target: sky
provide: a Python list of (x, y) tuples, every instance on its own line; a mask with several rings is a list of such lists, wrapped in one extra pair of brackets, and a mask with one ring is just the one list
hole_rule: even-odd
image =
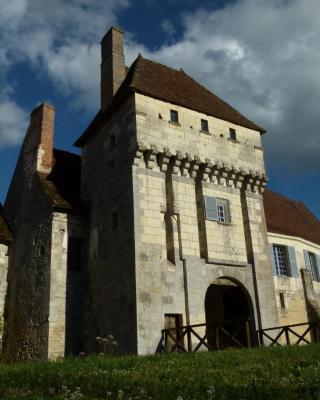
[(269, 178), (269, 188), (304, 203), (320, 219), (320, 0), (77, 0), (0, 0), (0, 201), (4, 201), (29, 121), (29, 113), (41, 102), (48, 101), (56, 107), (55, 147), (75, 152), (79, 151), (72, 146), (98, 110), (100, 97), (100, 40), (112, 24), (121, 26), (125, 33), (125, 47), (126, 65), (130, 65), (140, 52), (146, 57), (176, 68), (180, 68), (266, 130), (263, 140), (267, 173)]

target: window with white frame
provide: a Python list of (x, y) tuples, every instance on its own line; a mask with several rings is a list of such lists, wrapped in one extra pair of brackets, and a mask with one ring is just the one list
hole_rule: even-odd
[(305, 250), (304, 249), (304, 254), (307, 270), (309, 270), (310, 271), (312, 275), (312, 279), (319, 282), (320, 280), (320, 256), (315, 254), (315, 253)]
[(204, 196), (205, 216), (206, 219), (212, 221), (216, 221), (222, 223), (228, 224), (231, 221), (230, 216), (229, 205), (229, 201), (226, 199), (217, 198), (212, 196)]
[(276, 274), (279, 275), (289, 276), (290, 275), (289, 270), (289, 266), (287, 253), (286, 246), (274, 245), (273, 246), (273, 257), (274, 263), (276, 270)]
[(272, 260), (273, 274), (276, 276), (282, 276), (297, 277), (299, 276), (299, 272), (296, 257), (296, 252), (294, 246), (287, 246), (279, 244), (271, 244)]

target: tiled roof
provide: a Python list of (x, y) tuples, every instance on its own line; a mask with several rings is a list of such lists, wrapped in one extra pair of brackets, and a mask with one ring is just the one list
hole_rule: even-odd
[(0, 243), (7, 243), (13, 240), (12, 234), (2, 214), (2, 205), (0, 202)]
[(108, 115), (113, 109), (131, 93), (136, 92), (161, 100), (206, 114), (245, 127), (264, 133), (265, 130), (246, 118), (235, 109), (227, 103), (198, 83), (182, 70), (176, 70), (150, 60), (144, 59), (140, 54), (130, 68), (124, 81), (115, 96), (112, 104), (103, 112), (99, 111), (95, 118), (80, 138), (76, 141), (75, 145), (81, 147), (94, 128), (104, 119), (104, 115)]
[(268, 232), (277, 233), (292, 236), (299, 237), (314, 243), (320, 245), (320, 222), (305, 206), (302, 202), (295, 201), (284, 196), (269, 190), (266, 190), (264, 194), (264, 205)]
[(54, 160), (53, 169), (49, 175), (42, 173), (38, 173), (43, 188), (50, 198), (55, 209), (63, 211), (70, 211), (80, 213), (84, 211), (84, 206), (80, 199), (81, 166), (81, 157), (75, 154), (60, 150), (55, 149), (53, 150)]

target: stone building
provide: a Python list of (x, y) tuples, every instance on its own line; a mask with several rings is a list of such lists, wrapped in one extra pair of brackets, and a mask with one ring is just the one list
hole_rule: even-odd
[[(261, 140), (264, 130), (195, 81), (182, 70), (175, 70), (138, 56), (129, 69), (125, 67), (123, 47), (123, 31), (113, 27), (102, 40), (101, 87), (101, 108), (82, 136), (74, 144), (81, 149), (81, 156), (54, 149), (54, 108), (45, 102), (31, 113), (30, 123), (5, 203), (3, 213), (13, 235), (10, 251), (6, 305), (4, 352), (9, 359), (42, 358), (96, 351), (96, 336), (115, 335), (122, 353), (155, 353), (163, 328), (238, 318), (251, 318), (251, 330), (276, 326), (283, 322), (303, 322), (311, 318), (308, 301), (317, 312), (320, 242), (320, 222), (300, 204), (268, 191), (263, 194), (267, 182)], [(286, 206), (296, 208), (294, 229), (287, 218), (280, 218)], [(304, 235), (311, 225), (314, 235)], [(298, 254), (293, 258), (293, 246)]]

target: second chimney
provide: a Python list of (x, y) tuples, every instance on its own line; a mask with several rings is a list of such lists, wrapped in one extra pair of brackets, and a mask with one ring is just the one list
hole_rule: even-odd
[(123, 81), (125, 77), (125, 66), (123, 44), (123, 31), (117, 27), (112, 27), (106, 34), (102, 40), (101, 45), (101, 55), (102, 59), (101, 66), (101, 109), (102, 111), (108, 107), (111, 103), (115, 94)]

